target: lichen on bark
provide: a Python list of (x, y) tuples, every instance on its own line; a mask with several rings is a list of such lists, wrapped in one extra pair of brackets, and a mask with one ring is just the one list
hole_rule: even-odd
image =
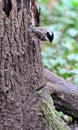
[(53, 101), (47, 88), (45, 88), (47, 87), (43, 88), (42, 92), (43, 91), (42, 95), (43, 95), (42, 105), (42, 109), (43, 121), (46, 127), (47, 127), (46, 124), (48, 124), (48, 130), (52, 129), (55, 130), (70, 130), (70, 128), (65, 124), (67, 123), (64, 123), (62, 119), (59, 117), (58, 116), (57, 111), (55, 109)]

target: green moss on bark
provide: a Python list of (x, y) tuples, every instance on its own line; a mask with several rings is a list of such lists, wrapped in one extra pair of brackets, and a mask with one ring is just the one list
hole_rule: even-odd
[(58, 118), (57, 111), (55, 109), (53, 101), (50, 95), (48, 90), (45, 88), (43, 91), (43, 96), (42, 105), (42, 109), (43, 121), (45, 125), (45, 129), (47, 126), (48, 130), (72, 130), (65, 124), (67, 123), (63, 123), (65, 122), (59, 117)]

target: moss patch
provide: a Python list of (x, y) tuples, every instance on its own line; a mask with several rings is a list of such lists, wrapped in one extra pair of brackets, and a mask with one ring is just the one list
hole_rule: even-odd
[(61, 119), (61, 123), (57, 118), (56, 111), (53, 106), (53, 110), (52, 107), (51, 108), (50, 104), (48, 104), (46, 100), (43, 99), (42, 106), (42, 110), (43, 116), (47, 121), (46, 122), (50, 128), (53, 128), (53, 130), (69, 130), (69, 129), (63, 121)]

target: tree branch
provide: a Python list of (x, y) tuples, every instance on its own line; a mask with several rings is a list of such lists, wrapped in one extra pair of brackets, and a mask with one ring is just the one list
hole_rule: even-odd
[(56, 109), (62, 111), (67, 114), (73, 116), (73, 117), (78, 119), (78, 86), (71, 83), (66, 80), (63, 79), (58, 76), (57, 76), (52, 72), (46, 69), (44, 69), (44, 74), (46, 81), (46, 83), (53, 99), (54, 99), (54, 102)]

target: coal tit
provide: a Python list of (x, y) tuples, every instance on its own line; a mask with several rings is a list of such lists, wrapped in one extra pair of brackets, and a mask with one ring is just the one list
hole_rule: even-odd
[(46, 28), (38, 27), (33, 27), (29, 28), (30, 32), (34, 33), (36, 37), (42, 41), (47, 41), (52, 42), (54, 38), (54, 33)]

